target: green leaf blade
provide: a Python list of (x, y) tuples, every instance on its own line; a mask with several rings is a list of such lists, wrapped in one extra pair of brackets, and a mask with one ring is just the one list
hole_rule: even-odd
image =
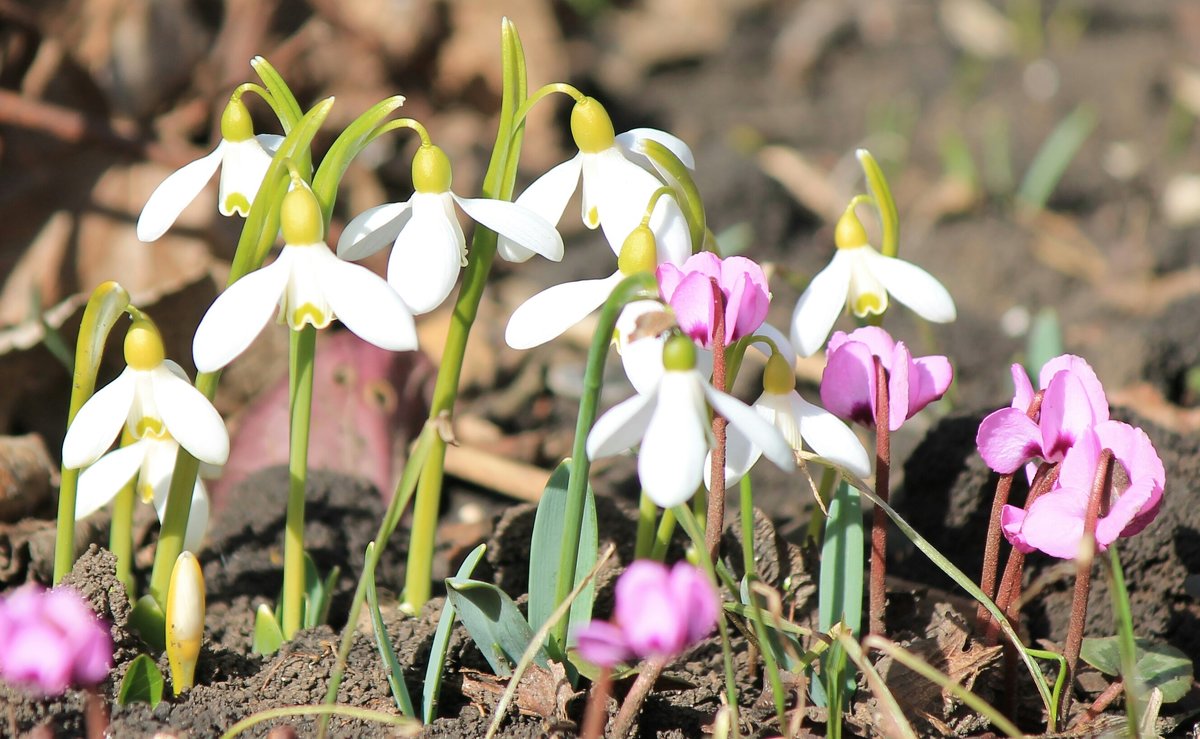
[[(511, 666), (517, 663), (533, 637), (533, 631), (513, 600), (494, 584), (455, 577), (446, 579), (448, 600), (453, 603), (459, 618), (497, 676), (505, 677), (511, 674)], [(548, 656), (540, 648), (535, 662), (548, 670)]]
[(135, 702), (148, 703), (153, 710), (161, 702), (164, 690), (164, 679), (155, 662), (147, 654), (139, 654), (131, 663), (120, 686), (117, 699), (118, 705), (125, 706)]

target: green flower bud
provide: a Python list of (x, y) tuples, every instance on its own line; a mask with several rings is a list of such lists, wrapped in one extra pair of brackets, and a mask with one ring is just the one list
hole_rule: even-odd
[(281, 206), (280, 219), (281, 229), (285, 245), (304, 245), (317, 243), (323, 241), (324, 233), (324, 220), (320, 206), (313, 192), (305, 185), (301, 183), (285, 195)]
[(643, 272), (653, 272), (657, 265), (657, 249), (655, 236), (652, 230), (646, 225), (642, 224), (632, 230), (623, 243), (618, 258), (618, 268), (621, 273), (627, 276)]
[(615, 145), (615, 132), (611, 119), (602, 105), (592, 97), (585, 97), (574, 105), (571, 115), (571, 130), (575, 143), (581, 152), (591, 154), (597, 153), (610, 148)]
[(763, 374), (762, 383), (764, 391), (776, 395), (789, 394), (795, 387), (795, 376), (794, 369), (780, 353), (774, 351), (768, 360)]
[(238, 95), (232, 98), (224, 109), (221, 119), (221, 131), (223, 139), (232, 142), (244, 141), (254, 137), (253, 121), (247, 108)]
[(840, 249), (860, 248), (869, 244), (868, 238), (865, 229), (855, 213), (853, 204), (844, 211), (835, 227), (835, 245)]
[(156, 326), (150, 321), (146, 319), (135, 319), (126, 334), (124, 342), (124, 351), (126, 363), (135, 370), (150, 370), (156, 368), (164, 361), (165, 353), (161, 336)]
[(449, 191), (452, 183), (452, 172), (449, 160), (442, 149), (432, 144), (422, 144), (414, 156), (412, 164), (412, 178), (415, 191), (419, 193), (444, 193)]
[(686, 371), (696, 368), (696, 352), (695, 345), (689, 337), (676, 334), (668, 339), (663, 350), (663, 365), (666, 370), (677, 371)]

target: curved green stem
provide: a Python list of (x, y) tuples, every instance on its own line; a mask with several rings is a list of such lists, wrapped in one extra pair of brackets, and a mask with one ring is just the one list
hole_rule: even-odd
[(286, 517), (282, 614), (282, 628), (285, 639), (292, 639), (301, 626), (305, 584), (304, 538), (305, 498), (309, 433), (310, 429), (316, 334), (316, 328), (310, 324), (297, 331), (290, 331), (290, 417), (289, 492)]
[(706, 215), (701, 196), (689, 169), (672, 150), (659, 142), (649, 139), (640, 139), (639, 146), (658, 172), (671, 188), (688, 226), (693, 253), (703, 250), (706, 240)]
[[(466, 344), (495, 255), (497, 233), (478, 224), (472, 240), (471, 257), (465, 270), (448, 331), (431, 404), (430, 419), (436, 421), (444, 415), (451, 416), (457, 396)], [(504, 88), (498, 133), (482, 188), (484, 198), (510, 199), (515, 185), (516, 164), (520, 151), (522, 131), (514, 115), (519, 104), (525, 100), (526, 90), (524, 59), (515, 27), (506, 19), (502, 26), (502, 64), (504, 72)], [(429, 462), (423, 469), (416, 493), (404, 596), (404, 607), (411, 612), (418, 612), (431, 594), (431, 574), (439, 505), (443, 482), (446, 441), (438, 437), (433, 442)]]
[[(617, 318), (625, 304), (633, 300), (655, 297), (658, 293), (657, 281), (651, 272), (643, 272), (626, 277), (614, 289), (602, 308), (589, 352), (585, 373), (572, 453), (572, 466), (568, 487), (558, 577), (555, 593), (555, 603), (561, 603), (573, 589), (590, 466), (586, 448), (586, 440), (596, 416), (603, 376), (603, 370)], [(569, 615), (556, 625), (553, 636), (559, 644), (565, 644), (570, 619)]]
[(582, 101), (585, 97), (578, 89), (568, 83), (550, 83), (538, 89), (524, 101), (518, 109), (514, 117), (518, 124), (523, 123), (525, 118), (535, 105), (548, 96), (555, 93), (561, 93), (570, 96), (577, 103)]
[(1024, 651), (1030, 656), (1039, 659), (1052, 660), (1058, 662), (1058, 670), (1053, 688), (1051, 694), (1051, 703), (1054, 707), (1056, 711), (1061, 702), (1062, 689), (1064, 685), (1067, 672), (1067, 665), (1065, 657), (1063, 655), (1047, 650), (1039, 650), (1025, 647)]
[[(116, 575), (118, 580), (122, 582), (131, 601), (136, 600), (135, 596), (136, 584), (132, 573), (133, 551), (133, 537), (132, 533), (134, 509), (136, 500), (136, 477), (124, 485), (115, 495), (110, 530), (110, 542), (109, 547), (116, 559)], [(126, 446), (134, 442), (131, 432), (127, 427), (122, 431), (121, 446)]]
[(372, 141), (384, 134), (401, 129), (406, 129), (414, 131), (418, 136), (423, 146), (431, 146), (432, 142), (426, 128), (420, 122), (415, 119), (406, 117), (389, 121), (375, 128), (369, 135), (368, 142)]

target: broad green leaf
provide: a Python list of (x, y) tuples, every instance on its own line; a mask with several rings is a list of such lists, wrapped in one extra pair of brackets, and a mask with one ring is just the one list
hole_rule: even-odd
[(305, 590), (303, 606), (303, 628), (314, 628), (326, 622), (334, 584), (341, 570), (336, 566), (331, 569), (326, 578), (322, 579), (314, 561), (309, 554), (305, 551)]
[[(453, 603), (459, 618), (497, 676), (505, 677), (511, 674), (511, 666), (517, 663), (533, 637), (533, 631), (512, 599), (497, 587), (489, 583), (454, 577), (445, 579), (449, 601)], [(548, 656), (540, 649), (535, 660), (538, 665), (548, 669)]]
[(119, 705), (125, 706), (135, 702), (148, 703), (153, 709), (161, 702), (164, 690), (164, 679), (154, 660), (145, 654), (139, 654), (130, 664), (125, 676), (121, 683), (118, 694), (117, 701)]
[[(432, 643), (424, 682), (425, 688), (423, 697), (422, 718), (425, 724), (431, 723), (436, 717), (437, 707), (444, 667), (446, 663), (446, 654), (456, 614), (453, 603), (447, 598), (444, 605)], [(456, 576), (463, 579), (469, 578), (486, 550), (486, 544), (480, 544), (468, 555), (460, 567)]]
[[(1146, 690), (1157, 688), (1162, 691), (1164, 703), (1171, 703), (1182, 699), (1190, 689), (1193, 677), (1193, 666), (1191, 660), (1180, 650), (1168, 644), (1155, 642), (1148, 639), (1135, 639), (1136, 651), (1135, 674), (1144, 684)], [(1120, 676), (1119, 636), (1097, 638), (1084, 638), (1079, 657), (1102, 673), (1113, 676)]]
[(274, 611), (265, 603), (259, 606), (255, 616), (255, 624), (252, 647), (252, 652), (257, 654), (270, 655), (278, 651), (284, 640), (281, 626)]
[[(389, 685), (398, 709), (407, 717), (415, 717), (415, 712), (404, 678), (403, 669), (398, 660), (384, 625), (379, 606), (375, 580), (373, 571), (367, 583), (367, 603), (380, 656), (386, 668)], [(374, 541), (367, 546), (367, 560), (373, 558)]]
[(131, 629), (149, 646), (156, 651), (165, 651), (165, 615), (153, 597), (147, 594), (140, 597), (131, 611), (128, 622)]
[[(820, 563), (818, 605), (820, 630), (827, 631), (840, 622), (854, 635), (860, 634), (863, 598), (864, 554), (864, 537), (860, 494), (843, 480), (838, 486), (829, 507), (829, 516), (826, 522)], [(847, 668), (846, 657), (840, 646), (835, 644), (822, 661), (824, 680), (812, 680), (813, 698), (819, 704), (847, 699), (853, 693), (856, 683), (854, 671)]]
[[(563, 544), (568, 482), (571, 471), (571, 462), (568, 458), (561, 463), (548, 481), (538, 505), (530, 547), (528, 624), (535, 629), (540, 628), (556, 608), (556, 589), (560, 564), (560, 548)], [(589, 484), (586, 490), (583, 520), (575, 572), (575, 583), (580, 582), (595, 565), (598, 552), (598, 529), (594, 494)], [(569, 618), (571, 623), (582, 624), (590, 620), (594, 598), (594, 586), (589, 585), (580, 595), (572, 606)], [(552, 655), (559, 651), (551, 637), (546, 644)]]

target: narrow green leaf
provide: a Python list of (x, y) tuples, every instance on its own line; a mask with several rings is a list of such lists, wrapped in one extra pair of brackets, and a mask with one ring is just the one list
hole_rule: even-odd
[(876, 205), (881, 222), (882, 240), (880, 251), (883, 255), (894, 257), (898, 254), (899, 234), (899, 220), (895, 202), (885, 176), (873, 156), (865, 149), (859, 149), (856, 154), (865, 175), (869, 190)]
[(165, 651), (165, 615), (154, 598), (148, 594), (140, 597), (131, 611), (128, 621), (130, 627), (148, 646), (157, 651)]
[(649, 139), (642, 139), (638, 143), (655, 169), (672, 190), (687, 223), (693, 252), (701, 251), (704, 240), (706, 227), (706, 214), (699, 190), (687, 167), (674, 152), (659, 142)]
[(265, 87), (272, 96), (275, 110), (286, 134), (296, 126), (302, 116), (302, 109), (290, 88), (270, 63), (263, 56), (256, 56), (251, 62), (252, 67), (261, 79)]
[(386, 118), (403, 105), (405, 97), (397, 95), (381, 101), (362, 114), (342, 131), (323, 158), (313, 179), (312, 188), (321, 206), (326, 229), (330, 222), (340, 183), (348, 167), (353, 160), (372, 139), (374, 131)]
[(1032, 381), (1036, 386), (1042, 366), (1051, 359), (1064, 353), (1062, 332), (1056, 311), (1052, 308), (1045, 308), (1038, 312), (1032, 322), (1027, 339), (1026, 359), (1025, 368)]
[(255, 625), (252, 646), (252, 652), (256, 654), (271, 655), (278, 651), (284, 640), (281, 626), (274, 612), (265, 602), (259, 606), (255, 616)]
[(135, 702), (148, 703), (153, 709), (161, 702), (164, 690), (164, 679), (154, 660), (145, 654), (140, 654), (131, 662), (119, 689), (117, 700), (119, 705), (126, 706)]
[[(829, 506), (829, 516), (826, 523), (821, 556), (818, 603), (819, 613), (818, 629), (826, 632), (837, 623), (842, 623), (853, 634), (860, 634), (863, 596), (864, 555), (864, 537), (860, 496), (854, 488), (843, 481), (838, 483), (835, 494)], [(824, 680), (812, 682), (814, 701), (838, 698), (848, 699), (855, 689), (856, 677), (853, 670), (847, 670), (845, 655), (840, 646), (835, 644), (822, 661)]]
[[(555, 596), (560, 564), (559, 549), (563, 546), (568, 483), (571, 472), (571, 460), (567, 459), (560, 464), (548, 481), (538, 505), (530, 548), (528, 625), (538, 629), (550, 617), (557, 605)], [(598, 551), (598, 528), (594, 493), (589, 485), (586, 490), (583, 525), (581, 529), (574, 582), (579, 583), (594, 567)], [(572, 623), (585, 623), (590, 620), (594, 597), (594, 587), (589, 585), (573, 603), (569, 617)], [(546, 646), (550, 653), (558, 658), (564, 651), (549, 637)]]
[(326, 622), (334, 585), (341, 569), (334, 566), (325, 578), (321, 579), (317, 566), (309, 554), (305, 551), (305, 590), (303, 608), (303, 628), (314, 628)]
[[(367, 583), (367, 603), (375, 634), (377, 647), (385, 667), (390, 688), (398, 709), (407, 717), (415, 717), (415, 712), (404, 678), (403, 669), (398, 660), (384, 625), (378, 602), (375, 579), (373, 573)], [(367, 559), (372, 558), (375, 545), (373, 541), (367, 548)]]
[[(423, 697), (422, 718), (426, 724), (431, 723), (436, 717), (443, 672), (446, 661), (446, 654), (456, 614), (453, 603), (446, 599), (431, 646), (429, 659), (424, 681), (425, 689)], [(469, 578), (486, 550), (486, 544), (479, 544), (466, 558), (456, 574), (458, 578)]]
[(1080, 105), (1064, 118), (1047, 138), (1035, 156), (1018, 190), (1017, 197), (1024, 205), (1040, 210), (1045, 206), (1066, 170), (1098, 123), (1098, 116), (1094, 109), (1087, 105)]
[[(505, 677), (511, 674), (511, 669), (517, 662), (533, 637), (533, 631), (512, 599), (497, 587), (489, 583), (455, 577), (445, 579), (449, 601), (453, 603), (459, 618), (497, 676)], [(548, 668), (548, 656), (540, 648), (535, 659), (538, 665)]]

